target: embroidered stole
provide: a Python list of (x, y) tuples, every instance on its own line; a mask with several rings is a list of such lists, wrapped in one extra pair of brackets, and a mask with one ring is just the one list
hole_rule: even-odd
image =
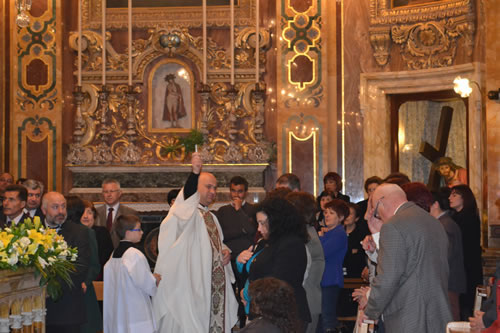
[(200, 211), (204, 219), (207, 230), (211, 241), (212, 253), (212, 264), (211, 287), (211, 307), (209, 333), (217, 333), (225, 331), (225, 284), (225, 272), (223, 263), (222, 246), (217, 227), (210, 211), (204, 211), (200, 209)]

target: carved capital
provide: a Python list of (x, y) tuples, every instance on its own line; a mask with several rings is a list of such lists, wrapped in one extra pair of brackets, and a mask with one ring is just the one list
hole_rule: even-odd
[(390, 51), (391, 44), (390, 29), (387, 27), (374, 27), (369, 29), (370, 41), (374, 54), (375, 59), (378, 65), (384, 66), (388, 63)]

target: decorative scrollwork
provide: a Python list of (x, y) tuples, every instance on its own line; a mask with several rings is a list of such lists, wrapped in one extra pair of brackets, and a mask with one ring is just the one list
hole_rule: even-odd
[(475, 31), (473, 2), (469, 0), (457, 0), (430, 2), (419, 5), (391, 8), (390, 2), (385, 0), (371, 0), (370, 11), (370, 40), (374, 53), (375, 59), (378, 65), (385, 66), (388, 62), (392, 42), (401, 45), (400, 51), (402, 58), (409, 69), (425, 69), (449, 66), (453, 65), (459, 43), (459, 39), (463, 39), (467, 55), (472, 57), (473, 36)]

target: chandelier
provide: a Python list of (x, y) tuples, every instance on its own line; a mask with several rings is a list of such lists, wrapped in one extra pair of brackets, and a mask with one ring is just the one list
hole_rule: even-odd
[(32, 2), (32, 0), (16, 0), (16, 6), (18, 13), (16, 17), (16, 23), (19, 27), (23, 28), (28, 26), (30, 22), (30, 19), (27, 13), (31, 8)]

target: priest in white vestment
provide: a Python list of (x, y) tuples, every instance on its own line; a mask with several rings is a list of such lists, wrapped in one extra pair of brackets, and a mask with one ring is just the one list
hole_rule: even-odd
[(235, 280), (230, 264), (230, 251), (223, 243), (223, 235), (217, 219), (207, 208), (215, 200), (217, 184), (215, 177), (209, 173), (201, 172), (202, 161), (198, 153), (193, 153), (192, 162), (192, 171), (183, 189), (181, 190), (167, 216), (161, 225), (158, 241), (158, 255), (155, 271), (163, 277), (153, 301), (153, 308), (160, 332), (192, 333), (231, 332), (231, 328), (236, 324), (238, 305), (231, 284)]

